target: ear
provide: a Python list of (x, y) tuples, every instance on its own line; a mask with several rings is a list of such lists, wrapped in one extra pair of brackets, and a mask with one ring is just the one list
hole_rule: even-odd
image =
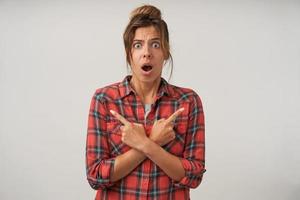
[(164, 59), (163, 66), (164, 67), (167, 63), (169, 61), (170, 57), (168, 55), (168, 57)]
[(168, 60), (170, 56), (168, 52), (167, 52), (165, 53), (164, 54), (164, 58), (165, 62)]

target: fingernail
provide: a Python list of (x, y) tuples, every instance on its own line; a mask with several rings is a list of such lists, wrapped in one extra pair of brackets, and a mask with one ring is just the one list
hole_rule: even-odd
[(114, 116), (115, 112), (116, 111), (111, 110), (110, 109), (111, 114), (113, 114)]
[(180, 108), (180, 111), (183, 111), (184, 109), (184, 107)]

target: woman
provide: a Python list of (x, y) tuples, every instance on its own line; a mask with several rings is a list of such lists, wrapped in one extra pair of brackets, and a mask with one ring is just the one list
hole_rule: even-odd
[(204, 159), (205, 148), (204, 131), (204, 116), (200, 98), (193, 90), (172, 85), (161, 77), (164, 64), (168, 61), (172, 61), (169, 45), (169, 38), (167, 24), (161, 18), (161, 12), (156, 7), (148, 5), (136, 8), (133, 12), (123, 35), (128, 64), (131, 68), (132, 74), (125, 77), (124, 81), (98, 89), (92, 99), (89, 115), (86, 154), (86, 162), (87, 178), (92, 188), (97, 190), (96, 199), (189, 199), (189, 188), (196, 188), (200, 183), (205, 170)]

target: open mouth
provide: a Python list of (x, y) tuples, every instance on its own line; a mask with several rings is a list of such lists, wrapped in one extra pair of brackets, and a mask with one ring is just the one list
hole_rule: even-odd
[(146, 65), (148, 64), (142, 66), (142, 70), (146, 72), (151, 71), (153, 67), (150, 65)]

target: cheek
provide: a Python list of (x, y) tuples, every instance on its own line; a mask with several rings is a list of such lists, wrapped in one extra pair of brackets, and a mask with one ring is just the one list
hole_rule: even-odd
[(161, 66), (163, 66), (165, 59), (164, 55), (162, 55), (159, 57), (159, 61), (158, 61)]
[(130, 64), (132, 72), (133, 71), (138, 71), (139, 67), (139, 63), (137, 58), (133, 57), (132, 56), (131, 64)]
[(160, 62), (163, 63), (166, 57), (166, 55), (162, 52), (164, 51), (160, 51), (158, 55)]
[(131, 59), (131, 63), (138, 63), (139, 59), (139, 55), (138, 52), (132, 52), (132, 54), (130, 55), (132, 55)]

